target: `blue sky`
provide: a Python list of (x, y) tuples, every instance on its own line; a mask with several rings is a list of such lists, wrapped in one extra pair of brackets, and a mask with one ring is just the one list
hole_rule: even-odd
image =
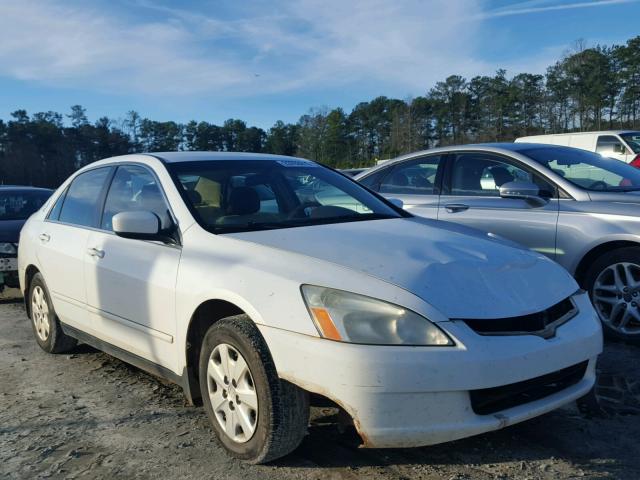
[(405, 99), (423, 94), (449, 74), (490, 74), (503, 67), (512, 75), (523, 71), (540, 73), (571, 49), (577, 39), (584, 39), (588, 45), (621, 43), (639, 34), (640, 0), (299, 0), (295, 1), (265, 0), (224, 1), (90, 0), (0, 0), (0, 118), (7, 119), (10, 112), (22, 107), (32, 112), (52, 110), (67, 113), (72, 104), (84, 105), (91, 120), (105, 115), (118, 120), (130, 109), (152, 119), (186, 121), (193, 119), (221, 123), (228, 118), (239, 118), (267, 129), (277, 120), (295, 121), (311, 107), (341, 107), (349, 111), (354, 105), (380, 95)]

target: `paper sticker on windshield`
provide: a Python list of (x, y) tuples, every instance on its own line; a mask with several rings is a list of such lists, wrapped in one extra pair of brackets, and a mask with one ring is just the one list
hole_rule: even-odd
[(277, 162), (278, 163), (285, 167), (316, 167), (319, 166), (315, 163), (310, 161), (304, 160), (299, 160), (293, 159), (291, 160), (276, 160)]

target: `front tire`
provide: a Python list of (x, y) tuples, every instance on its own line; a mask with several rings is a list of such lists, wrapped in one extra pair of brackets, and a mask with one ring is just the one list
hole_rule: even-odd
[(76, 346), (77, 342), (74, 338), (68, 336), (63, 332), (54, 310), (47, 287), (43, 277), (40, 273), (36, 273), (33, 278), (29, 287), (28, 299), (30, 307), (30, 314), (34, 335), (39, 346), (45, 351), (53, 354), (66, 352), (72, 349)]
[(595, 260), (586, 272), (584, 285), (590, 296), (591, 300), (602, 323), (604, 333), (607, 337), (617, 339), (636, 344), (640, 344), (640, 247), (624, 247), (604, 254)]
[(254, 464), (265, 463), (288, 454), (300, 444), (307, 430), (309, 415), (308, 395), (294, 385), (279, 378), (267, 346), (259, 331), (247, 315), (238, 315), (220, 320), (209, 328), (203, 339), (199, 361), (199, 381), (204, 407), (220, 442), (232, 456)]

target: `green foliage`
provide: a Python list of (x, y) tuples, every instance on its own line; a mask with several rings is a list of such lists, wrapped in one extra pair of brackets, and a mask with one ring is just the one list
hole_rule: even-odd
[(553, 132), (615, 128), (640, 128), (640, 35), (622, 45), (588, 48), (579, 42), (574, 50), (548, 68), (545, 75), (521, 73), (509, 78), (506, 71), (498, 70), (494, 76), (477, 76), (468, 80), (458, 75), (452, 75), (438, 83), (423, 96), (405, 100), (393, 99), (382, 96), (357, 104), (349, 114), (340, 109), (314, 108), (294, 123), (276, 122), (267, 132), (237, 119), (229, 119), (220, 126), (203, 121), (181, 124), (171, 121), (161, 122), (143, 118), (135, 111), (128, 112), (124, 120), (117, 122), (104, 117), (91, 124), (82, 105), (73, 105), (68, 115), (42, 111), (29, 116), (25, 110), (14, 111), (8, 121), (0, 120), (0, 182), (55, 187), (76, 169), (101, 158), (133, 152), (186, 150), (263, 152), (286, 155), (298, 155), (338, 168), (369, 166), (378, 160), (391, 158), (401, 154), (442, 145), (476, 142), (510, 141), (519, 136)]

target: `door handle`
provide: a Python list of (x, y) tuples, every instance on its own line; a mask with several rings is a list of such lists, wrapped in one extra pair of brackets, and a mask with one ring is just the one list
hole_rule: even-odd
[(93, 257), (98, 258), (103, 258), (105, 254), (105, 252), (104, 251), (97, 248), (89, 248), (87, 251), (88, 254)]
[(445, 207), (446, 211), (450, 213), (455, 213), (465, 211), (469, 209), (469, 206), (464, 204), (446, 204)]
[(39, 235), (39, 239), (44, 243), (49, 242), (51, 237), (50, 236), (50, 235), (46, 233), (43, 233)]

